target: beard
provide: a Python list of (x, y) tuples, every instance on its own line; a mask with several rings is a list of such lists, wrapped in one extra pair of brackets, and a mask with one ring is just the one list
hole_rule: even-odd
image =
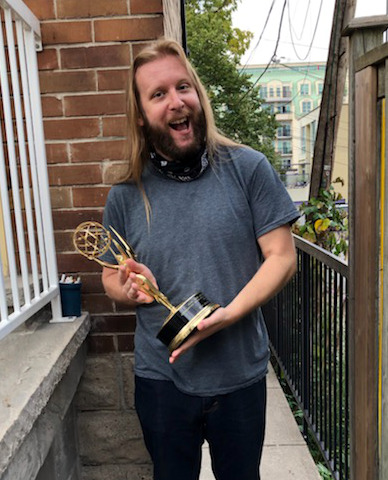
[(177, 145), (169, 130), (170, 127), (165, 128), (151, 125), (145, 115), (143, 116), (144, 122), (144, 132), (148, 143), (158, 152), (163, 156), (175, 161), (180, 162), (185, 161), (185, 159), (192, 158), (198, 155), (205, 145), (206, 127), (206, 122), (204, 114), (202, 110), (193, 112), (190, 118), (190, 123), (194, 132), (193, 139), (190, 145), (183, 147)]

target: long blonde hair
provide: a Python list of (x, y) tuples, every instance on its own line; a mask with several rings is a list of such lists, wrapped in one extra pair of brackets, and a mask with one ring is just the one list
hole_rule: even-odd
[(210, 162), (213, 158), (218, 146), (236, 146), (237, 144), (220, 133), (215, 124), (213, 112), (211, 106), (206, 90), (194, 68), (188, 60), (182, 47), (176, 41), (168, 39), (160, 39), (141, 50), (134, 60), (131, 68), (128, 85), (126, 115), (127, 113), (127, 135), (126, 150), (127, 168), (124, 173), (123, 182), (134, 181), (138, 186), (142, 192), (145, 203), (148, 219), (150, 211), (150, 206), (142, 185), (141, 179), (144, 168), (149, 158), (149, 152), (143, 130), (138, 121), (142, 114), (141, 112), (140, 97), (136, 81), (136, 72), (142, 66), (163, 57), (172, 56), (178, 57), (187, 71), (198, 94), (205, 118), (206, 126), (206, 144)]

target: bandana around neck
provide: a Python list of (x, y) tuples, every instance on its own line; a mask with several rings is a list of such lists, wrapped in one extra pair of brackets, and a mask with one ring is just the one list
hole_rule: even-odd
[(150, 159), (152, 164), (158, 172), (167, 177), (177, 181), (186, 182), (194, 180), (201, 176), (207, 168), (209, 164), (207, 149), (201, 151), (198, 155), (190, 158), (182, 162), (166, 160), (164, 157), (155, 152), (150, 153)]

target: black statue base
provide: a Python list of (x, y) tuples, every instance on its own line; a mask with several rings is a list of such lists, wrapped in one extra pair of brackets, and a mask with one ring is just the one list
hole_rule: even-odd
[(157, 336), (168, 348), (170, 353), (184, 343), (195, 330), (200, 321), (207, 317), (220, 306), (212, 303), (200, 292), (193, 295), (177, 307), (175, 311), (172, 311), (164, 323)]

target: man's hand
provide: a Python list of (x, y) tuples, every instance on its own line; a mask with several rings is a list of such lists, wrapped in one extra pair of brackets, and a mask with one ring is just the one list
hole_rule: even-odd
[(136, 274), (142, 274), (147, 278), (157, 287), (156, 281), (150, 269), (143, 264), (139, 263), (129, 258), (120, 268), (118, 271), (119, 281), (126, 296), (131, 302), (142, 303), (151, 303), (155, 300), (153, 297), (143, 292), (140, 288), (136, 281)]
[(171, 353), (169, 361), (172, 365), (179, 357), (196, 344), (220, 330), (234, 323), (238, 319), (233, 320), (228, 311), (227, 308), (220, 307), (208, 317), (202, 320), (197, 327), (197, 331), (193, 334), (179, 347)]
[(139, 263), (132, 259), (127, 259), (124, 264), (120, 265), (119, 269), (115, 270), (104, 267), (102, 279), (106, 292), (111, 299), (134, 306), (139, 304), (150, 303), (154, 301), (153, 297), (141, 291), (139, 286), (136, 282), (136, 274), (140, 274), (146, 277), (158, 288), (155, 278), (150, 269), (143, 264)]

